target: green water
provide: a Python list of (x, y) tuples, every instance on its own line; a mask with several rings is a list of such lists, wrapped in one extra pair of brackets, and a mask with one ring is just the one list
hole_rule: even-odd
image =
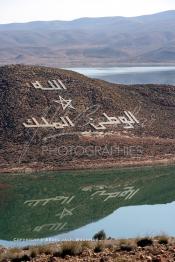
[[(175, 200), (175, 167), (152, 167), (129, 169), (118, 169), (85, 171), (53, 172), (40, 173), (20, 175), (18, 174), (0, 174), (0, 240), (27, 239), (33, 239), (55, 235), (67, 232), (79, 228), (92, 222), (97, 221), (107, 216), (120, 207), (137, 205), (152, 204), (160, 204), (169, 203)], [(134, 187), (135, 193), (130, 199), (126, 197), (120, 197), (107, 194), (119, 192), (129, 187)], [(29, 206), (27, 200), (55, 199), (56, 196), (65, 198), (65, 201), (56, 200), (50, 201), (42, 205), (45, 202), (41, 202), (34, 206)], [(55, 226), (57, 223), (57, 229)]]

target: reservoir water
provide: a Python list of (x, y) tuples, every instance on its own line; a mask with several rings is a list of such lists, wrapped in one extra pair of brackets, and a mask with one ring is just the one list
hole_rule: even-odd
[(98, 68), (68, 68), (66, 69), (72, 70), (85, 75), (92, 78), (101, 79), (109, 82), (123, 84), (156, 84), (166, 84), (175, 85), (175, 66), (145, 66), (147, 67), (141, 66), (143, 67), (120, 67)]
[(92, 239), (93, 235), (99, 231), (104, 230), (108, 237), (119, 238), (125, 238), (152, 235), (168, 234), (175, 237), (174, 218), (175, 220), (175, 169), (172, 165), (162, 167), (153, 167), (137, 168), (82, 171), (72, 171), (40, 173), (26, 175), (12, 174), (0, 174), (0, 245), (11, 246), (22, 246), (47, 243), (62, 240)]

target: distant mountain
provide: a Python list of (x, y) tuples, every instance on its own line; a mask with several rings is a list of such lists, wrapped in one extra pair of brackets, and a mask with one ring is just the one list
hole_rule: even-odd
[(26, 23), (5, 24), (0, 25), (0, 64), (13, 63), (39, 64), (60, 66), (64, 67), (68, 66), (113, 65), (124, 63), (175, 63), (175, 11), (167, 11), (161, 13), (150, 15), (134, 17), (130, 18), (126, 17), (83, 18), (71, 21), (56, 21), (46, 22), (42, 21)]
[(175, 113), (175, 86), (149, 85), (129, 86), (112, 84), (104, 81), (91, 79), (80, 74), (70, 71), (44, 67), (15, 65), (0, 67), (0, 172), (11, 171), (16, 171), (64, 169), (104, 167), (117, 167), (125, 165), (140, 165), (175, 161), (175, 123), (174, 119)]

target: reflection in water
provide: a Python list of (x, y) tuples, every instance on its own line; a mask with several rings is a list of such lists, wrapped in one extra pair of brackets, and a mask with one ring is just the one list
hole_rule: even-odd
[[(61, 239), (91, 238), (99, 230), (104, 229), (109, 236), (114, 237), (123, 237), (136, 236), (141, 234), (160, 233), (164, 231), (174, 234), (172, 220), (175, 216), (175, 204), (164, 205), (144, 206), (148, 205), (170, 203), (175, 200), (175, 187), (174, 189), (175, 176), (174, 167), (158, 167), (154, 168), (146, 168), (88, 171), (61, 172), (45, 173), (26, 175), (1, 175), (0, 180), (1, 187), (0, 196), (3, 201), (0, 202), (0, 239), (10, 241), (17, 239), (35, 239), (51, 237), (56, 240)], [(159, 223), (161, 220), (166, 222), (163, 224)], [(11, 242), (5, 242), (7, 246)], [(29, 242), (25, 242), (24, 245), (29, 244)], [(173, 207), (170, 211), (169, 206)], [(131, 206), (124, 208), (120, 207)], [(19, 243), (14, 241), (14, 244)]]
[(124, 207), (120, 208), (110, 215), (103, 219), (97, 222), (92, 223), (77, 230), (75, 230), (65, 234), (62, 234), (54, 238), (59, 240), (68, 239), (92, 239), (94, 232), (99, 232), (102, 228), (108, 236), (115, 238), (125, 238), (142, 236), (149, 235), (159, 235), (164, 233), (175, 236), (174, 220), (175, 216), (175, 202), (169, 204), (155, 205), (148, 205), (138, 206)]
[(175, 83), (175, 67), (171, 66), (163, 67), (146, 66), (148, 67), (123, 67), (101, 68), (67, 68), (69, 69), (80, 73), (88, 76), (89, 77), (100, 79), (114, 83), (125, 84), (170, 84), (174, 85)]

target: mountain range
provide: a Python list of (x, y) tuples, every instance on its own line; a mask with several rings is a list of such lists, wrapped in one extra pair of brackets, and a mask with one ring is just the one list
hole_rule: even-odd
[(81, 66), (112, 66), (120, 64), (171, 64), (175, 63), (175, 11), (171, 10), (165, 12), (149, 15), (134, 17), (114, 17), (92, 18), (83, 18), (70, 21), (43, 21), (24, 23), (0, 24), (0, 64), (17, 64), (21, 63), (64, 67)]

